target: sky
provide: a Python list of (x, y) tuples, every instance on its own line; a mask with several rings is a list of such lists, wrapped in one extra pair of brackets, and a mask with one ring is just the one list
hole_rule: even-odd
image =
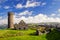
[(7, 24), (8, 23), (7, 19), (8, 21), (8, 12), (13, 12), (14, 14), (14, 23), (18, 23), (22, 20), (23, 20), (27, 23), (35, 23), (48, 22), (60, 22), (60, 0), (0, 0), (0, 24)]

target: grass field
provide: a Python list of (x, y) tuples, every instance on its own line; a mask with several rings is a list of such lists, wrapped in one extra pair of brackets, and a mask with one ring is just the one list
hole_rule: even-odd
[(34, 36), (35, 30), (0, 30), (0, 40), (60, 40), (60, 32), (54, 31), (48, 34), (44, 34), (39, 36), (35, 35)]

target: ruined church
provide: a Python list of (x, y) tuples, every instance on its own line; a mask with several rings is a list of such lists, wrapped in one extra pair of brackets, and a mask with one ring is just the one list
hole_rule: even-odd
[(21, 29), (25, 29), (23, 30), (28, 29), (28, 25), (22, 20), (17, 24), (14, 24), (14, 14), (12, 12), (8, 12), (8, 28), (20, 30)]

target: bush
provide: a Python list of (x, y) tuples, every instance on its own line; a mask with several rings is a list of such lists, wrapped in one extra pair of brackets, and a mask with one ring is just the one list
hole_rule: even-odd
[(49, 33), (46, 35), (47, 40), (60, 40), (60, 32), (55, 29), (53, 30)]

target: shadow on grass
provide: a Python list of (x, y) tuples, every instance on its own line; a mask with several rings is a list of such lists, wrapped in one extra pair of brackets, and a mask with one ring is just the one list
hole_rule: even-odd
[(56, 30), (53, 30), (53, 31), (47, 34), (46, 37), (47, 40), (60, 40), (60, 32)]
[(33, 31), (33, 33), (28, 34), (31, 36), (37, 36), (35, 31), (34, 33)]

